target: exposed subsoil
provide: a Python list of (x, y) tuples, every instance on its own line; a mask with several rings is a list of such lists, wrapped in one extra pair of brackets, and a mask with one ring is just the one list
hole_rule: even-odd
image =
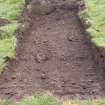
[[(102, 70), (95, 64), (92, 50), (90, 46), (90, 44), (86, 37), (86, 35), (79, 19), (78, 20), (77, 11), (74, 9), (69, 10), (64, 8), (58, 8), (50, 14), (49, 15), (41, 16), (31, 16), (30, 18), (30, 22), (33, 23), (32, 27), (24, 32), (22, 38), (20, 35), (18, 38), (19, 42), (18, 45), (16, 60), (14, 60), (7, 62), (8, 66), (5, 71), (1, 74), (0, 79), (0, 98), (19, 99), (23, 96), (25, 95), (29, 95), (39, 91), (49, 91), (53, 92), (57, 95), (62, 97), (66, 97), (74, 99), (90, 99), (101, 98), (105, 96), (104, 87), (104, 80), (105, 80), (102, 76), (103, 70)], [(27, 15), (26, 13), (26, 17), (29, 18)]]

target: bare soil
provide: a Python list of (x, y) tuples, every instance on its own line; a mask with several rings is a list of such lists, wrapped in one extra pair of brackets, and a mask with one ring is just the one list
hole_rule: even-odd
[(31, 27), (21, 34), (23, 35), (16, 36), (18, 37), (18, 46), (16, 51), (17, 55), (16, 56), (16, 60), (7, 61), (8, 65), (5, 71), (1, 74), (0, 79), (0, 98), (16, 99), (16, 100), (20, 99), (25, 95), (30, 95), (35, 93), (39, 91), (50, 91), (61, 97), (75, 99), (93, 99), (105, 97), (104, 86), (103, 70), (99, 68), (96, 64), (94, 60), (94, 54), (92, 50), (91, 46), (87, 38), (83, 28), (79, 19), (77, 15), (77, 11), (74, 9), (61, 8), (57, 8), (57, 9), (48, 15), (40, 16), (31, 16), (26, 13), (25, 16), (26, 20), (29, 20), (31, 24), (32, 23)]
[(2, 26), (6, 24), (7, 24), (11, 23), (6, 19), (1, 19), (0, 17), (0, 26)]

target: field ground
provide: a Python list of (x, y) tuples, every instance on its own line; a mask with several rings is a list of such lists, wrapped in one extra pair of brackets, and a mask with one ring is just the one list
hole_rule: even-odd
[[(28, 29), (23, 31), (20, 26), (19, 34), (17, 34), (18, 45), (16, 47), (16, 42), (15, 29), (19, 26), (16, 20), (20, 13), (20, 8), (25, 3), (21, 0), (20, 2), (16, 0), (15, 2), (11, 0), (6, 0), (4, 5), (2, 0), (1, 0), (0, 5), (3, 4), (2, 8), (9, 6), (5, 4), (13, 3), (13, 7), (11, 6), (12, 9), (8, 10), (8, 14), (4, 15), (5, 14), (4, 8), (0, 13), (0, 18), (4, 18), (10, 21), (11, 23), (4, 25), (0, 27), (2, 33), (1, 36), (0, 45), (1, 65), (4, 65), (3, 58), (7, 57), (14, 57), (15, 46), (16, 48), (16, 55), (16, 59), (6, 61), (7, 65), (5, 69), (2, 73), (0, 77), (0, 99), (9, 99), (13, 101), (20, 100), (23, 96), (27, 96), (39, 91), (40, 92), (48, 91), (52, 92), (58, 96), (58, 97), (78, 100), (83, 99), (81, 100), (86, 100), (101, 99), (105, 97), (105, 79), (103, 74), (105, 73), (103, 69), (98, 66), (94, 60), (94, 53), (92, 49), (91, 45), (88, 39), (87, 39), (85, 31), (77, 14), (77, 5), (70, 2), (68, 9), (68, 4), (62, 5), (60, 7), (56, 7), (56, 9), (47, 15), (38, 15), (29, 14), (26, 10), (23, 15), (25, 19), (25, 23), (28, 21), (31, 25)], [(27, 97), (17, 104), (24, 105), (32, 105), (36, 104), (43, 105), (99, 105), (104, 105), (105, 100), (91, 101), (64, 101), (56, 99), (52, 96), (45, 94), (40, 95), (42, 96), (33, 96)], [(88, 14), (88, 20), (91, 19), (92, 21), (91, 25), (95, 19), (93, 16), (93, 14), (86, 11), (85, 14), (81, 14), (82, 18)], [(99, 38), (92, 34), (93, 31), (88, 31), (92, 37), (92, 39), (96, 43), (96, 39)], [(0, 105), (7, 105), (10, 103), (5, 101), (1, 101)], [(52, 0), (52, 4), (56, 5), (59, 0)], [(91, 4), (95, 4), (89, 0), (86, 4), (90, 3)], [(103, 45), (102, 41), (98, 41), (102, 45), (96, 44), (101, 46)], [(93, 27), (90, 28), (87, 30), (92, 30)], [(61, 5), (64, 1), (61, 0)], [(19, 11), (16, 11), (18, 7)], [(92, 13), (93, 10), (90, 9)], [(99, 25), (97, 23), (95, 26)], [(16, 7), (16, 9), (12, 10)], [(77, 3), (77, 1), (74, 2)], [(100, 2), (99, 5), (100, 7)]]

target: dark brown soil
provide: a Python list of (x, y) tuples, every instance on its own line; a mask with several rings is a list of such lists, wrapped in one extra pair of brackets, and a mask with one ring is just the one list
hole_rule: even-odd
[(7, 20), (5, 19), (1, 19), (0, 17), (0, 26), (2, 26), (6, 24), (11, 23)]
[(19, 99), (25, 95), (29, 95), (39, 91), (49, 91), (53, 92), (57, 95), (62, 97), (66, 97), (76, 99), (90, 99), (101, 98), (105, 96), (104, 87), (104, 80), (105, 80), (102, 76), (103, 71), (95, 64), (92, 50), (89, 43), (83, 30), (84, 30), (78, 18), (77, 14), (74, 9), (70, 10), (62, 8), (58, 8), (52, 13), (48, 15), (42, 16), (31, 16), (30, 18), (26, 15), (29, 19), (31, 24), (32, 22), (33, 24), (28, 31), (27, 29), (23, 34), (23, 36), (18, 36), (18, 44), (16, 60), (9, 61), (7, 69), (1, 74), (0, 79), (0, 98)]

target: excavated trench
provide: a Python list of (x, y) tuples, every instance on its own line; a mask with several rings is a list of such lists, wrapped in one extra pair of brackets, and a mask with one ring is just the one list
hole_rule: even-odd
[(33, 24), (26, 30), (17, 35), (18, 39), (18, 46), (16, 50), (16, 59), (14, 60), (9, 60), (7, 63), (8, 65), (5, 71), (1, 74), (0, 79), (0, 98), (16, 99), (16, 100), (20, 99), (25, 95), (31, 95), (39, 91), (43, 92), (48, 91), (50, 91), (61, 97), (73, 99), (93, 99), (105, 97), (104, 87), (104, 80), (105, 80), (102, 76), (103, 72), (103, 70), (98, 67), (99, 66), (95, 64), (94, 57), (93, 58), (94, 53), (84, 31), (84, 29), (77, 15), (77, 13), (76, 9), (72, 8), (73, 9), (61, 8), (55, 8), (57, 9), (48, 15), (39, 16), (39, 15), (34, 16), (27, 13), (23, 14), (26, 19), (26, 23), (28, 21)]

